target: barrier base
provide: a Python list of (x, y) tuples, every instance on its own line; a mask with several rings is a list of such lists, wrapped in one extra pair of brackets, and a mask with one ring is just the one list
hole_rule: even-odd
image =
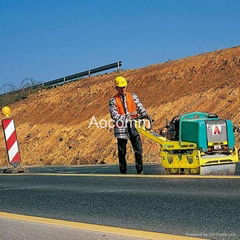
[(7, 168), (3, 170), (3, 173), (10, 174), (25, 173), (25, 168)]

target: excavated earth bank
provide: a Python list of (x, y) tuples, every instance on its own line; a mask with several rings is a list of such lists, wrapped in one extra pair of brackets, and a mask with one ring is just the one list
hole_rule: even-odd
[[(114, 78), (120, 74), (129, 80), (129, 86), (128, 90), (134, 92), (138, 95), (151, 116), (155, 119), (154, 130), (158, 130), (165, 125), (166, 119), (170, 119), (176, 115), (193, 111), (199, 111), (215, 113), (223, 118), (232, 119), (235, 124), (240, 126), (240, 47), (236, 47), (159, 64), (151, 65), (143, 68), (124, 71), (87, 78), (48, 90), (41, 90), (25, 99), (17, 102), (11, 106), (19, 140), (23, 165), (71, 165), (105, 163), (117, 163), (116, 141), (113, 135), (112, 129), (106, 128), (88, 127), (93, 115), (99, 121), (103, 119), (109, 120), (108, 103), (109, 98), (115, 94), (114, 85)], [(144, 151), (144, 163), (159, 163), (159, 158), (158, 154), (159, 146), (142, 136)], [(2, 143), (0, 147), (0, 165), (5, 167), (6, 163), (5, 147), (2, 130), (0, 133), (0, 138)], [(132, 163), (133, 157), (131, 147), (128, 145), (128, 161)]]

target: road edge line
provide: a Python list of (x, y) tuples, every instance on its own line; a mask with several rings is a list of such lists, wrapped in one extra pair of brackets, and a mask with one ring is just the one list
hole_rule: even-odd
[(0, 218), (1, 218), (24, 221), (28, 222), (53, 225), (57, 226), (68, 227), (76, 229), (90, 231), (107, 233), (112, 234), (125, 236), (132, 237), (138, 237), (143, 239), (160, 240), (206, 240), (206, 239), (195, 237), (186, 236), (170, 234), (154, 232), (140, 230), (130, 229), (100, 225), (92, 224), (63, 220), (47, 218), (32, 216), (17, 214), (5, 212), (0, 212)]
[(118, 174), (85, 174), (65, 173), (17, 173), (13, 174), (1, 173), (0, 176), (63, 176), (82, 177), (111, 177), (130, 178), (173, 178), (177, 179), (176, 178), (182, 179), (180, 178), (205, 179), (240, 179), (240, 176), (235, 176), (225, 175), (217, 176), (211, 175), (207, 176), (195, 175), (147, 175), (127, 174), (122, 175)]

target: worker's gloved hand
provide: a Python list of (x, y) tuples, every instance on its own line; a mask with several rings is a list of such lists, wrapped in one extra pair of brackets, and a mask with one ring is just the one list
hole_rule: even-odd
[(148, 119), (151, 123), (155, 121), (148, 115), (143, 115), (139, 118), (142, 119)]
[(150, 116), (146, 114), (147, 115), (143, 115), (139, 118), (141, 119), (145, 119), (146, 120), (147, 119), (149, 121), (144, 121), (145, 123), (145, 129), (147, 130), (151, 130), (152, 128), (152, 124), (154, 121)]
[(129, 116), (131, 119), (135, 119), (139, 117), (138, 113), (136, 112), (131, 112), (130, 114), (129, 112)]

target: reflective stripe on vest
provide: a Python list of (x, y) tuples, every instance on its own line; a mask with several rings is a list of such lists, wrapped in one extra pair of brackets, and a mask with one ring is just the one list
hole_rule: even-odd
[[(137, 112), (137, 110), (136, 105), (132, 97), (132, 94), (128, 92), (126, 93), (127, 109), (129, 113), (132, 113)], [(121, 98), (121, 96), (117, 94), (116, 96), (115, 94), (116, 105), (118, 112), (120, 115), (124, 115), (125, 114), (123, 104)]]

